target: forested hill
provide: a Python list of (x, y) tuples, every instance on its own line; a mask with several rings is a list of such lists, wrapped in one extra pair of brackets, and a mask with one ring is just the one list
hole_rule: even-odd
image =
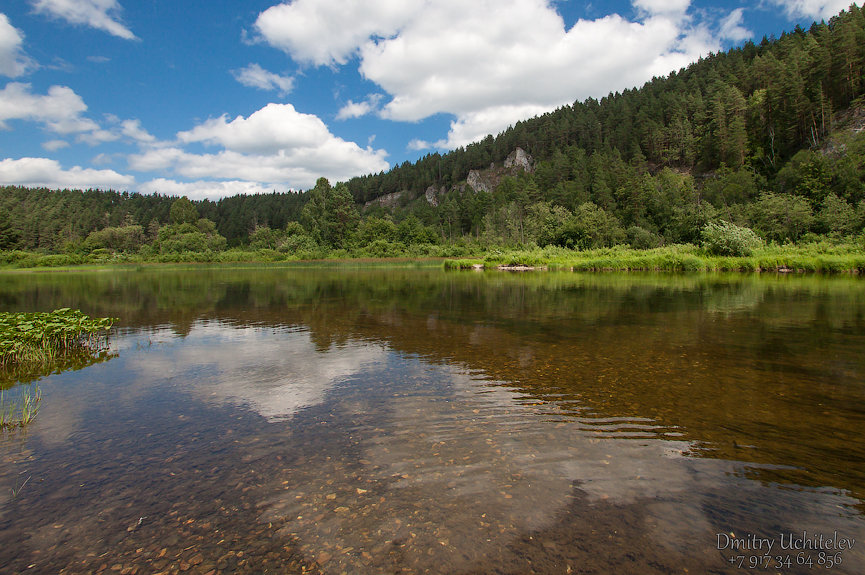
[[(380, 253), (398, 253), (402, 244), (471, 241), (487, 246), (530, 244), (594, 247), (628, 243), (635, 247), (699, 242), (705, 225), (722, 220), (752, 229), (766, 241), (798, 241), (809, 234), (852, 236), (862, 232), (865, 218), (865, 12), (854, 5), (831, 20), (708, 57), (639, 88), (577, 103), (517, 124), (495, 137), (443, 154), (431, 154), (383, 173), (356, 178), (333, 187), (322, 179), (310, 192), (242, 196), (193, 203), (195, 210), (170, 213), (178, 198), (113, 192), (0, 187), (0, 250), (14, 249), (77, 252), (97, 249), (130, 252), (147, 246), (151, 252), (212, 250), (220, 246), (257, 245), (292, 253), (304, 245), (306, 250), (363, 249), (379, 240)], [(518, 147), (534, 158), (528, 170), (504, 170), (502, 163)], [(486, 189), (466, 183), (473, 169), (492, 176)]]
[(431, 185), (449, 187), (466, 178), (469, 170), (485, 168), (492, 162), (501, 162), (518, 146), (538, 160), (562, 161), (560, 154), (573, 147), (590, 157), (595, 152), (614, 153), (626, 162), (645, 161), (654, 169), (669, 167), (708, 172), (723, 164), (734, 169), (746, 164), (769, 179), (800, 149), (818, 148), (832, 128), (832, 117), (865, 93), (865, 12), (855, 5), (828, 23), (813, 24), (808, 32), (798, 26), (793, 32), (710, 56), (664, 78), (657, 78), (638, 89), (626, 90), (598, 100), (590, 99), (520, 123), (496, 136), (443, 155), (431, 154), (414, 163), (397, 166), (387, 173), (355, 178), (347, 183), (356, 200), (364, 203), (378, 196), (406, 190), (419, 194)]

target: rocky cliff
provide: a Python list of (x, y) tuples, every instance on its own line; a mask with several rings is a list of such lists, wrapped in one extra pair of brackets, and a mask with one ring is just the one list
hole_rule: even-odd
[(532, 173), (534, 168), (532, 157), (521, 148), (517, 147), (505, 160), (503, 166), (499, 166), (492, 164), (488, 169), (480, 170), (471, 170), (467, 177), (466, 183), (471, 190), (475, 192), (483, 191), (490, 193), (498, 186), (504, 176), (510, 175), (514, 176), (521, 172), (525, 172)]
[[(519, 147), (509, 154), (502, 165), (492, 164), (488, 168), (479, 170), (470, 170), (465, 182), (455, 185), (449, 190), (444, 187), (430, 186), (424, 192), (425, 199), (432, 207), (437, 207), (443, 197), (452, 192), (462, 193), (466, 191), (473, 193), (482, 192), (492, 193), (506, 175), (515, 176), (522, 172), (532, 173), (534, 169), (534, 162), (532, 157)], [(411, 194), (407, 191), (399, 191), (381, 196), (365, 203), (365, 207), (377, 205), (392, 209), (399, 206), (402, 200)]]
[(404, 191), (400, 191), (383, 195), (376, 198), (365, 203), (363, 207), (369, 207), (377, 204), (387, 208), (392, 209), (397, 206), (400, 199), (409, 192)]

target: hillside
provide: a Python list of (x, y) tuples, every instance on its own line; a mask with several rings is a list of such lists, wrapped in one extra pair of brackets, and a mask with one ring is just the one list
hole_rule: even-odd
[(832, 130), (836, 112), (846, 110), (864, 91), (863, 66), (865, 59), (865, 14), (855, 5), (826, 23), (813, 24), (808, 32), (798, 27), (776, 39), (767, 39), (704, 58), (688, 67), (647, 83), (641, 88), (613, 94), (599, 100), (590, 99), (520, 123), (500, 134), (443, 155), (431, 153), (413, 164), (403, 164), (383, 174), (354, 178), (347, 183), (358, 202), (366, 202), (380, 195), (403, 191), (419, 193), (431, 185), (450, 187), (465, 179), (471, 169), (483, 169), (493, 162), (501, 163), (518, 146), (540, 161), (553, 160), (555, 153), (575, 146), (586, 154), (617, 152), (625, 162), (646, 161), (652, 170), (667, 167), (709, 172), (723, 164), (735, 169), (746, 164), (765, 177), (773, 176), (798, 150), (817, 147)]
[[(710, 222), (726, 221), (755, 230), (766, 242), (794, 242), (820, 235), (840, 238), (860, 234), (865, 221), (865, 11), (855, 6), (828, 21), (710, 56), (638, 88), (576, 103), (513, 126), (499, 135), (444, 154), (430, 154), (382, 173), (359, 177), (333, 187), (323, 181), (309, 192), (230, 197), (216, 202), (194, 202), (198, 217), (211, 221), (229, 246), (260, 245), (285, 249), (355, 249), (379, 240), (392, 247), (417, 242), (475, 242), (482, 246), (530, 244), (588, 248), (626, 243), (642, 248), (679, 243), (700, 243), (703, 228)], [(86, 238), (99, 230), (139, 226), (133, 247), (153, 242), (171, 220), (169, 211), (176, 198), (100, 191), (53, 191), (6, 187), (0, 194), (0, 249), (60, 251), (119, 247)], [(407, 220), (413, 232), (397, 233), (397, 225)], [(289, 235), (305, 237), (285, 244)]]

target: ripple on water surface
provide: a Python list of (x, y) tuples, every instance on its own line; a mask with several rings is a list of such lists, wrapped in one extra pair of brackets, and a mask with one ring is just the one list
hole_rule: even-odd
[[(742, 572), (719, 543), (729, 534), (774, 540), (776, 556), (781, 534), (808, 532), (862, 540), (863, 445), (854, 432), (862, 418), (861, 313), (825, 328), (816, 314), (799, 311), (776, 327), (749, 313), (756, 306), (778, 306), (778, 293), (722, 285), (724, 297), (701, 285), (671, 295), (668, 287), (612, 286), (600, 295), (578, 283), (576, 293), (555, 285), (532, 296), (518, 280), (507, 278), (484, 296), (524, 306), (525, 323), (505, 305), (479, 315), (475, 277), (431, 290), (403, 279), (394, 292), (425, 295), (410, 306), (380, 294), (374, 299), (339, 276), (297, 285), (280, 276), (263, 294), (240, 290), (179, 321), (154, 320), (126, 328), (112, 340), (117, 356), (105, 363), (43, 379), (44, 409), (26, 432), (0, 436), (0, 489), (9, 496), (0, 497), (0, 563), (10, 572), (232, 572), (597, 573)], [(832, 572), (859, 573), (865, 565), (862, 544), (856, 543)], [(653, 302), (642, 316), (616, 307), (639, 297)], [(857, 296), (842, 303), (848, 314), (863, 307)], [(788, 339), (764, 350), (759, 342), (774, 340), (782, 330)], [(795, 563), (784, 572), (811, 572)]]

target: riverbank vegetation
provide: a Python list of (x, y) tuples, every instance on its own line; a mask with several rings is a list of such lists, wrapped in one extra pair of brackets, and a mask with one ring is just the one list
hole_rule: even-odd
[(62, 369), (82, 367), (103, 359), (108, 346), (109, 331), (114, 322), (114, 318), (92, 318), (77, 310), (63, 308), (50, 312), (16, 313), (0, 312), (0, 387), (22, 381), (31, 381), (43, 375)]
[(517, 124), (498, 135), (444, 154), (435, 153), (380, 173), (332, 184), (321, 178), (310, 191), (231, 197), (213, 201), (111, 191), (0, 188), (0, 268), (148, 262), (264, 262), (357, 258), (428, 258), (531, 259), (535, 253), (545, 264), (588, 269), (749, 269), (860, 270), (865, 236), (865, 11), (854, 5), (831, 20), (710, 56), (637, 88), (573, 104)]
[(762, 247), (747, 255), (717, 255), (704, 248), (691, 245), (679, 245), (643, 250), (635, 250), (627, 246), (618, 246), (581, 251), (568, 250), (554, 247), (504, 251), (494, 250), (479, 258), (450, 259), (444, 262), (445, 269), (535, 269), (585, 271), (748, 271), (832, 273), (865, 272), (865, 251), (854, 245), (813, 244), (805, 246), (774, 246)]

